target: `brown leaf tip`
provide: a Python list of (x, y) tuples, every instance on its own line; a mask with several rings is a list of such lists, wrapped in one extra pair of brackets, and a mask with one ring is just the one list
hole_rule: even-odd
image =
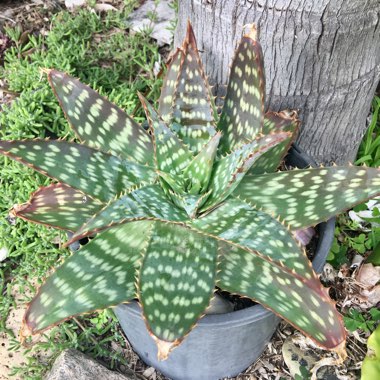
[(29, 336), (33, 335), (33, 330), (24, 319), (22, 326), (20, 330), (19, 337), (21, 344), (24, 345), (26, 338), (31, 337)]
[(243, 26), (243, 30), (246, 30), (247, 28), (247, 32), (244, 35), (244, 37), (247, 37), (253, 40), (253, 41), (257, 41), (258, 39), (258, 31), (256, 26), (257, 25), (253, 23), (251, 24), (247, 24)]
[(159, 361), (162, 361), (168, 359), (168, 357), (171, 351), (178, 345), (178, 341), (171, 342), (162, 340), (156, 337), (154, 337), (154, 338), (156, 342), (158, 351), (157, 353), (157, 357)]
[(344, 340), (331, 351), (334, 351), (338, 356), (338, 360), (337, 364), (340, 364), (344, 362), (348, 355), (347, 356), (346, 345), (346, 341)]
[(41, 73), (44, 74), (48, 75), (49, 76), (53, 70), (48, 68), (40, 68)]
[(190, 21), (188, 18), (187, 24), (187, 28), (185, 40), (186, 44), (188, 44), (193, 47), (194, 50), (198, 49), (197, 48), (196, 40), (195, 35)]

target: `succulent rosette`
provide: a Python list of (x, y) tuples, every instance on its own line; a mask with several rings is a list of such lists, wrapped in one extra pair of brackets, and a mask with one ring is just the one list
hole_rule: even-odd
[(348, 208), (380, 193), (380, 170), (372, 168), (338, 166), (285, 171), (277, 171), (297, 132), (299, 124), (295, 112), (264, 112), (265, 82), (262, 51), (254, 29), (242, 37), (235, 54), (223, 107), (218, 111), (201, 63), (192, 29), (189, 25), (184, 42), (170, 57), (157, 112), (140, 94), (149, 124), (148, 132), (123, 111), (76, 79), (55, 70), (46, 70), (50, 83), (77, 138), (73, 141), (39, 139), (16, 141), (0, 141), (0, 152), (54, 179), (53, 183), (36, 191), (28, 202), (14, 207), (13, 212), (21, 218), (73, 232), (68, 244), (87, 236), (96, 236), (68, 258), (43, 284), (27, 309), (23, 329), (24, 335), (37, 333), (72, 316), (136, 299), (140, 302), (148, 329), (158, 344), (160, 357), (165, 358), (171, 350), (181, 342), (204, 314), (217, 288), (255, 300), (276, 313), (328, 350), (343, 346), (345, 341), (345, 332), (341, 318), (328, 294), (313, 270), (304, 250), (294, 237), (294, 231), (315, 225)]

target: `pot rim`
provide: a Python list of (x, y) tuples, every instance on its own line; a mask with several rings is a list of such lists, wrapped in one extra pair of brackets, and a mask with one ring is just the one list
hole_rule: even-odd
[[(213, 327), (218, 328), (225, 326), (231, 327), (232, 326), (236, 327), (257, 321), (267, 318), (271, 314), (273, 314), (273, 312), (265, 308), (259, 304), (239, 310), (221, 314), (207, 314), (201, 317), (197, 322), (197, 328), (206, 328), (208, 329)], [(116, 306), (119, 307), (127, 307), (130, 313), (141, 317), (142, 310), (140, 305), (136, 299), (132, 301)]]

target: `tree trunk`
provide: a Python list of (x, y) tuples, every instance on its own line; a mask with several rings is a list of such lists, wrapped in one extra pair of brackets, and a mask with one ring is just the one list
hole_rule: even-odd
[(242, 34), (243, 26), (254, 22), (258, 27), (263, 48), (266, 74), (267, 108), (276, 111), (284, 109), (299, 109), (302, 125), (298, 140), (299, 145), (318, 162), (326, 164), (352, 162), (355, 158), (360, 141), (366, 130), (366, 121), (373, 95), (380, 77), (380, 0), (179, 0), (179, 20), (174, 43), (178, 46), (185, 34), (187, 18), (192, 22), (201, 55), (211, 82), (221, 85), (227, 84), (229, 67), (234, 49)]

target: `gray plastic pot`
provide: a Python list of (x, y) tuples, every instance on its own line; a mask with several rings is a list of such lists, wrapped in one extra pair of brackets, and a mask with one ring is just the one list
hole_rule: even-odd
[[(276, 315), (259, 305), (255, 305), (245, 309), (224, 314), (204, 316), (179, 347), (175, 348), (166, 361), (157, 361), (157, 345), (149, 334), (141, 314), (141, 308), (137, 302), (118, 305), (114, 310), (125, 333), (134, 350), (145, 363), (155, 368), (170, 378), (176, 380), (215, 380), (225, 377), (235, 376), (244, 370), (259, 358), (273, 334), (280, 320)], [(313, 261), (313, 267), (319, 273), (322, 269), (334, 237), (335, 217), (327, 222), (319, 225), (319, 241)], [(302, 167), (315, 164), (297, 148), (293, 146), (286, 160), (288, 165)]]

